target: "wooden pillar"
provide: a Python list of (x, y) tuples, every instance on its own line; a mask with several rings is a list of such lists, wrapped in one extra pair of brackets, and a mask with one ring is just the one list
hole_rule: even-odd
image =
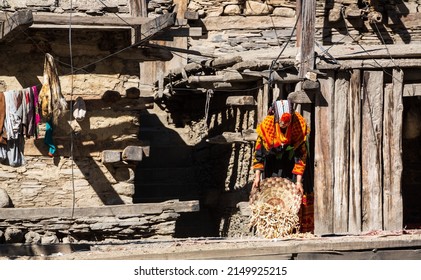
[[(140, 72), (140, 82), (144, 87), (152, 89), (155, 82), (158, 81), (158, 84), (163, 83), (163, 78), (167, 75), (172, 71), (176, 69), (182, 69), (187, 63), (187, 54), (178, 53), (169, 61), (149, 61), (141, 63)], [(173, 47), (183, 49), (188, 49), (187, 37), (174, 37), (173, 41), (155, 41), (155, 43), (164, 46)], [(174, 2), (177, 6), (177, 19), (184, 19), (184, 14), (187, 9), (188, 4), (188, 0), (174, 0)]]
[[(299, 77), (304, 78), (309, 69), (314, 69), (315, 30), (316, 12), (316, 0), (306, 0), (304, 1), (297, 1), (297, 16), (300, 15), (299, 22), (301, 32), (297, 36), (297, 43), (299, 44), (300, 60)], [(301, 4), (298, 3), (301, 2)]]
[(315, 121), (315, 129), (314, 133), (315, 137), (314, 164), (314, 231), (316, 235), (329, 234), (333, 233), (333, 223), (334, 219), (333, 206), (333, 148), (332, 144), (334, 141), (332, 133), (333, 122), (332, 101), (334, 90), (335, 71), (328, 71), (326, 79), (320, 80), (320, 94), (316, 94)]
[(403, 111), (403, 102), (402, 98), (403, 92), (403, 82), (404, 76), (403, 71), (394, 69), (393, 74), (392, 84), (387, 86), (385, 91), (384, 102), (383, 138), (383, 168), (384, 172), (383, 195), (383, 208), (384, 230), (401, 230), (403, 226), (403, 213), (402, 188), (402, 174), (403, 170), (402, 155), (402, 133)]
[(352, 72), (350, 81), (349, 102), (350, 141), (349, 148), (349, 201), (348, 233), (357, 234), (361, 232), (362, 213), (361, 210), (361, 143), (360, 145), (361, 137), (361, 70), (355, 69)]
[(332, 102), (333, 108), (333, 143), (332, 141), (334, 155), (333, 160), (333, 183), (334, 205), (334, 233), (346, 233), (348, 230), (348, 199), (349, 159), (349, 115), (348, 106), (349, 84), (350, 76), (348, 71), (340, 71), (337, 75), (335, 83), (335, 88)]
[[(129, 0), (128, 5), (131, 16), (136, 17), (147, 17), (147, 7), (146, 0)], [(139, 42), (142, 36), (141, 35), (141, 27), (139, 26), (135, 26), (132, 31), (132, 44)]]
[(383, 224), (382, 220), (383, 216), (382, 189), (383, 165), (381, 160), (382, 156), (383, 100), (383, 71), (365, 71), (363, 75), (362, 121), (362, 212), (362, 231), (383, 230)]

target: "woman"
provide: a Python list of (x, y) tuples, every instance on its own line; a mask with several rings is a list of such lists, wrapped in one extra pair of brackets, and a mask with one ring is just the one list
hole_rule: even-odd
[(259, 190), (260, 180), (269, 177), (283, 177), (288, 178), (295, 182), (300, 192), (303, 193), (303, 189), (302, 180), (306, 165), (307, 155), (307, 148), (306, 141), (310, 130), (304, 118), (297, 112), (292, 109), (292, 104), (286, 100), (277, 100), (270, 109), (269, 113), (256, 129), (258, 136), (255, 146), (255, 150), (253, 160), (253, 168), (255, 172), (255, 178), (252, 187), (252, 194)]

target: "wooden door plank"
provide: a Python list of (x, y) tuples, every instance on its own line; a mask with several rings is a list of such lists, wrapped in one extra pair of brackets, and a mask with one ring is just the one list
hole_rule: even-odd
[(329, 144), (332, 143), (332, 99), (334, 88), (334, 71), (327, 71), (328, 75), (326, 79), (320, 79), (320, 93), (316, 95), (315, 120), (315, 133), (314, 168), (314, 233), (318, 235), (333, 233), (333, 210), (332, 161), (332, 146)]
[(362, 231), (383, 230), (382, 211), (382, 163), (381, 165), (382, 149), (383, 95), (383, 71), (365, 71), (363, 75), (363, 80), (362, 117)]
[(333, 97), (333, 122), (333, 135), (334, 141), (332, 142), (334, 155), (333, 162), (333, 183), (334, 205), (334, 233), (346, 233), (348, 230), (348, 198), (349, 156), (349, 120), (348, 105), (349, 85), (350, 75), (348, 71), (340, 71), (337, 75), (335, 85), (335, 91)]
[(383, 168), (384, 172), (383, 207), (384, 217), (384, 230), (400, 230), (403, 226), (403, 218), (402, 183), (403, 162), (402, 161), (402, 140), (403, 104), (402, 96), (403, 94), (403, 80), (404, 76), (403, 71), (393, 69), (393, 80), (391, 85), (387, 89), (385, 93), (383, 129), (383, 154), (384, 164)]
[(361, 160), (361, 147), (360, 143), (361, 137), (361, 70), (356, 69), (351, 72), (349, 103), (350, 140), (349, 169), (349, 200), (348, 233), (357, 234), (361, 232)]

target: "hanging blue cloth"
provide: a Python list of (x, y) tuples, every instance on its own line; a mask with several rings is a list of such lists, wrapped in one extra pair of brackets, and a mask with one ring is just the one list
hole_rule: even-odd
[(49, 148), (49, 150), (48, 155), (52, 157), (56, 151), (56, 146), (54, 145), (53, 138), (53, 128), (52, 121), (51, 119), (46, 122), (46, 130), (45, 135), (44, 142)]

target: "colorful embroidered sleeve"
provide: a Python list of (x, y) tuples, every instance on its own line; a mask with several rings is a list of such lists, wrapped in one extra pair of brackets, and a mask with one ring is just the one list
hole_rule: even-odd
[(307, 156), (307, 147), (306, 143), (307, 137), (310, 131), (310, 130), (304, 118), (297, 112), (295, 112), (295, 116), (291, 129), (292, 129), (291, 136), (291, 143), (294, 147), (295, 153), (295, 158), (296, 158), (294, 167), (292, 173), (298, 175), (303, 175), (306, 166)]
[(260, 137), (258, 137), (256, 141), (254, 154), (253, 157), (253, 170), (262, 170), (263, 172), (264, 166), (264, 153), (265, 155), (264, 149), (265, 149), (262, 143), (262, 138)]

